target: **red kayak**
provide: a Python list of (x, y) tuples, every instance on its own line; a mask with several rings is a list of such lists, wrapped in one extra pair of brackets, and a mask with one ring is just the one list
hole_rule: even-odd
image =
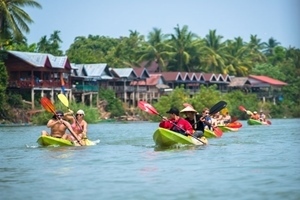
[(226, 125), (227, 127), (234, 128), (241, 128), (242, 126), (242, 124), (240, 122), (236, 121), (231, 123), (230, 123)]

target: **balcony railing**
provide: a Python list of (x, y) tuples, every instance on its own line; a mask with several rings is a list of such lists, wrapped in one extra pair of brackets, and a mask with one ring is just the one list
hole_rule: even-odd
[[(61, 81), (59, 80), (41, 80), (37, 81), (31, 80), (9, 80), (8, 87), (13, 87), (22, 89), (23, 88), (27, 88), (25, 89), (32, 88), (54, 88), (61, 87)], [(65, 88), (70, 88), (70, 84), (66, 83), (64, 84)]]
[(99, 88), (99, 86), (97, 85), (73, 85), (73, 90), (83, 92), (98, 92)]

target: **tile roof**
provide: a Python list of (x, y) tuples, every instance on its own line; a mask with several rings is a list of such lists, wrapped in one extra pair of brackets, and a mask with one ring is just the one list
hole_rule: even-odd
[(216, 81), (217, 81), (217, 76), (216, 78), (215, 74), (211, 73), (204, 73), (202, 74), (203, 76), (205, 81), (211, 81), (209, 82)]
[(144, 79), (149, 78), (150, 76), (146, 68), (142, 67), (134, 67), (132, 68), (136, 74), (139, 78)]
[(288, 85), (288, 84), (279, 80), (274, 79), (267, 76), (261, 76), (253, 75), (249, 75), (249, 78), (258, 81), (265, 83), (267, 83), (274, 86), (283, 86)]
[(144, 81), (133, 81), (129, 84), (131, 85), (148, 86), (155, 86), (159, 88), (168, 88), (170, 87), (164, 84), (164, 80), (161, 74), (151, 74), (149, 78), (148, 78)]
[(180, 72), (163, 72), (161, 73), (165, 80), (168, 81), (179, 81), (183, 80), (182, 76)]

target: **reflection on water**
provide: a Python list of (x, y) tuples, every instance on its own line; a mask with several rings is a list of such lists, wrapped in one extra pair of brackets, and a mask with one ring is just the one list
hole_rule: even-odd
[(205, 146), (206, 145), (189, 145), (175, 144), (177, 145), (173, 145), (168, 147), (160, 146), (156, 146), (154, 147), (154, 151), (176, 151), (193, 150), (204, 150)]

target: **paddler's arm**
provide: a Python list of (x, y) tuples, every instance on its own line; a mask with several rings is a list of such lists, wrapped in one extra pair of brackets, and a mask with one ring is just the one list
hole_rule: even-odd
[(56, 124), (61, 123), (59, 122), (61, 121), (57, 120), (50, 119), (47, 124), (47, 127), (50, 128), (51, 128)]
[(77, 134), (74, 132), (69, 122), (68, 122), (64, 120), (62, 120), (63, 123), (71, 133), (74, 138), (75, 136), (76, 141), (79, 141), (80, 144), (83, 145), (81, 142), (80, 138), (78, 138)]

